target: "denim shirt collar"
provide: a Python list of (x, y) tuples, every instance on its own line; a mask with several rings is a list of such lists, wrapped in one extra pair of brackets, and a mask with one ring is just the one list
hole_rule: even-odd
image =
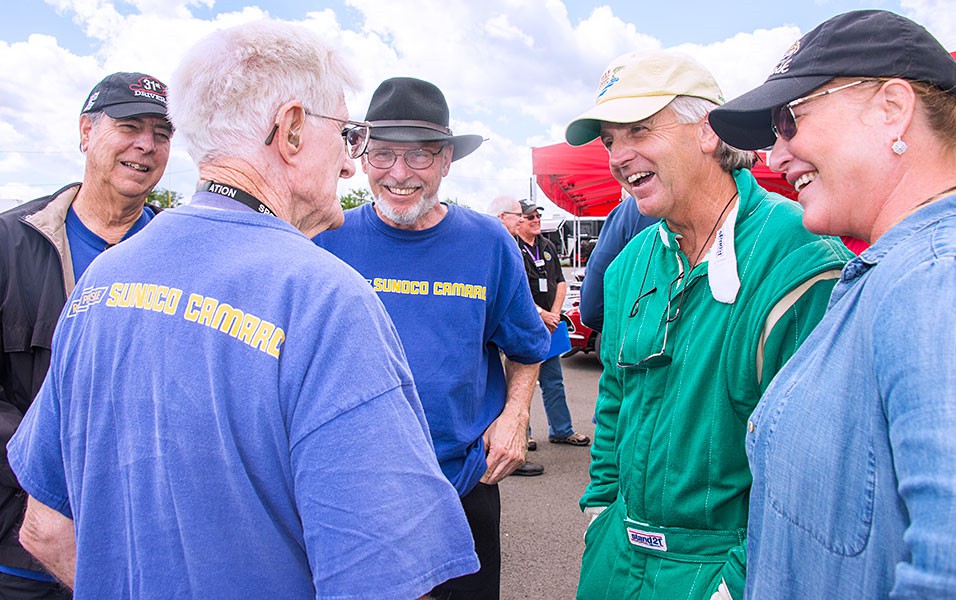
[(871, 268), (877, 265), (885, 256), (911, 236), (956, 211), (956, 195), (950, 195), (918, 209), (885, 232), (875, 243), (849, 262), (844, 268), (841, 277), (841, 283), (848, 283), (861, 276)]

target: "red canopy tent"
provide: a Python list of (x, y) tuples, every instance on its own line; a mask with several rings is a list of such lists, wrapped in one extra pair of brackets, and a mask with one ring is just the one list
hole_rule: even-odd
[[(555, 205), (577, 217), (592, 216), (606, 216), (622, 199), (621, 185), (612, 177), (608, 165), (608, 153), (598, 139), (583, 146), (575, 147), (563, 143), (532, 149), (533, 174), (539, 187)], [(761, 154), (761, 159), (752, 170), (759, 183), (766, 189), (795, 199), (796, 195), (792, 187), (781, 174), (772, 172), (766, 165)]]

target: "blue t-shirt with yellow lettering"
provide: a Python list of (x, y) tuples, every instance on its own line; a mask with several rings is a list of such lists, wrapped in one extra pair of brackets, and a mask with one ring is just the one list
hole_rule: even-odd
[(279, 598), (405, 598), (421, 596), (443, 581), (478, 570), (469, 528), (456, 493), (439, 469), (400, 341), (380, 302), (354, 270), (316, 246), (287, 223), (255, 212), (188, 206), (161, 213), (144, 231), (102, 254), (79, 281), (57, 326), (49, 375), (8, 449), (11, 465), (28, 494), (75, 521), (77, 549), (75, 598), (129, 598), (152, 597), (236, 598), (263, 593)]
[(381, 221), (371, 203), (347, 211), (343, 227), (317, 235), (314, 241), (357, 269), (377, 292), (399, 332), (424, 409), (441, 468), (462, 496), (475, 486), (487, 468), (481, 435), (504, 409), (506, 386), (498, 349), (510, 359), (525, 364), (541, 362), (547, 355), (551, 339), (534, 305), (517, 245), (497, 219), (449, 204), (447, 215), (436, 226), (418, 232), (394, 228)]

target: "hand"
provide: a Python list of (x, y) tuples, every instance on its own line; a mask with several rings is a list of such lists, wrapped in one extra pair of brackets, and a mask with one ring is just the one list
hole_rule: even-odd
[(584, 509), (584, 513), (590, 517), (587, 527), (585, 529), (584, 534), (585, 538), (587, 532), (590, 527), (599, 516), (603, 512), (609, 507), (605, 506), (590, 506)]
[(722, 578), (718, 588), (711, 597), (710, 600), (734, 600), (727, 587), (725, 580)]
[(560, 314), (546, 311), (542, 311), (540, 314), (543, 321), (545, 325), (549, 331), (549, 333), (553, 333), (557, 327), (560, 320)]
[(489, 427), (483, 435), (484, 442), (487, 453), (486, 459), (487, 469), (480, 482), (490, 485), (498, 483), (522, 465), (525, 461), (527, 450), (527, 437), (528, 415), (515, 414), (507, 405), (505, 410)]

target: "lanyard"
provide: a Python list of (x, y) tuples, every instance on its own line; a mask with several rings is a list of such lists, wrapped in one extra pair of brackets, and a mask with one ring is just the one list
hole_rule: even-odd
[[(540, 248), (536, 245), (530, 246), (522, 240), (525, 250), (529, 256), (533, 258), (536, 262), (541, 260), (540, 252)], [(535, 251), (534, 255), (531, 254), (531, 248), (533, 247)]]
[(244, 191), (228, 185), (212, 181), (202, 181), (197, 187), (198, 191), (210, 192), (239, 202), (249, 207), (258, 212), (272, 216), (277, 216), (268, 206), (258, 199)]

